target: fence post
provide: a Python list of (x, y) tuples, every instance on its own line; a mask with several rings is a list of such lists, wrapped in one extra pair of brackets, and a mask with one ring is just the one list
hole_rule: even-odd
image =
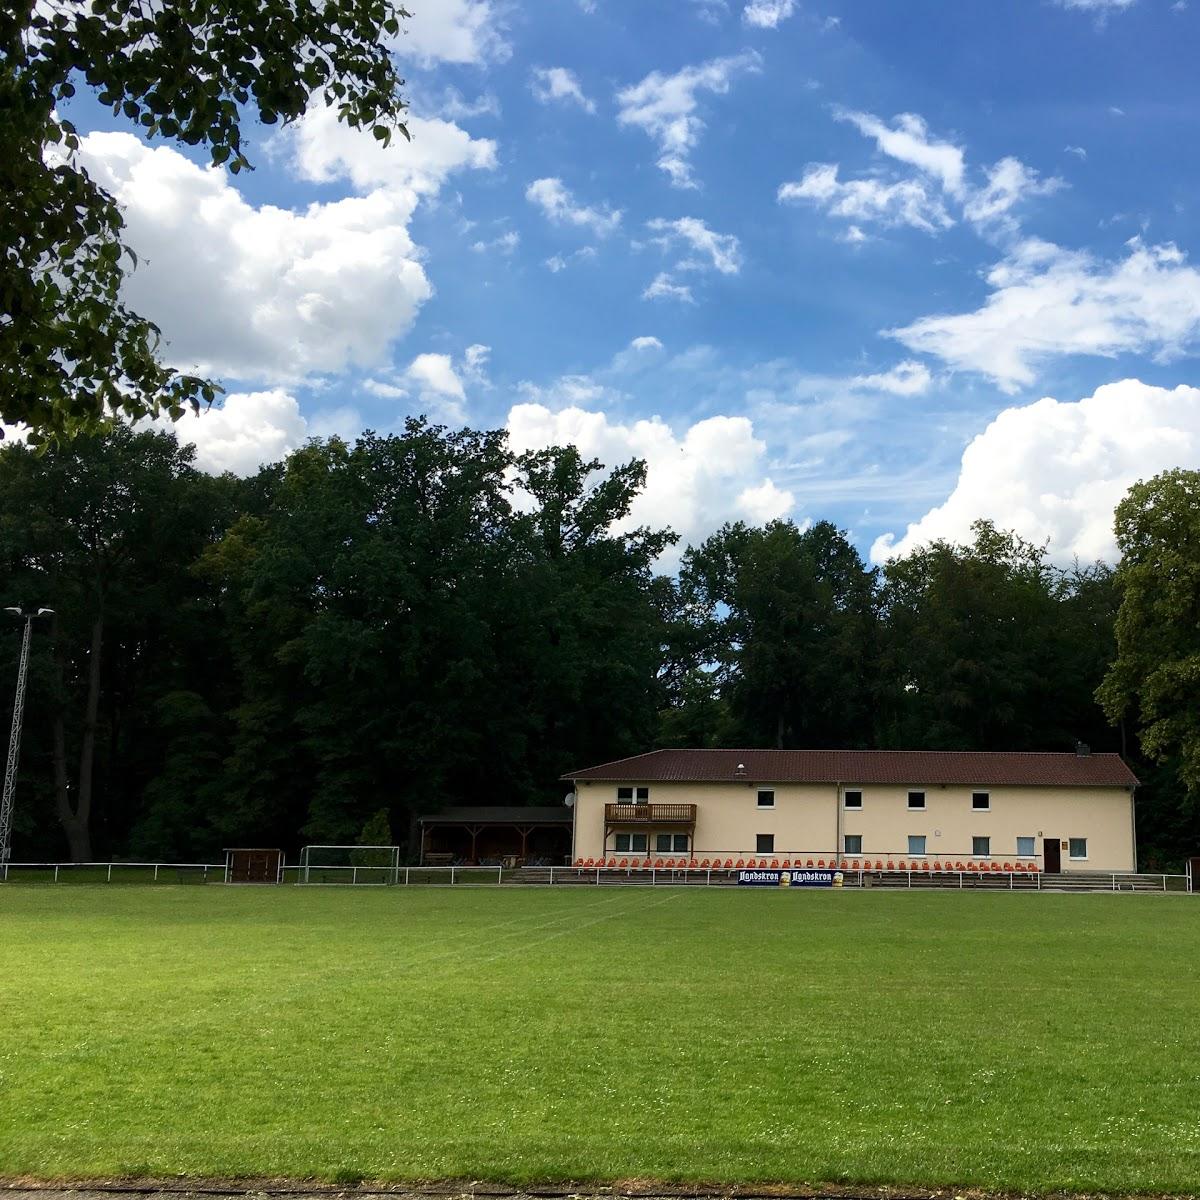
[(600, 869), (598, 866), (596, 869), (596, 884), (599, 885), (600, 881)]
[(155, 863), (154, 868), (153, 881), (157, 883), (158, 876), (159, 864)]
[(450, 883), (452, 886), (455, 882), (455, 868), (453, 863), (450, 868)]
[(498, 877), (497, 881), (499, 885), (503, 880), (503, 864), (501, 863), (498, 867)]
[(107, 877), (106, 882), (111, 883), (112, 873), (112, 863), (109, 863), (107, 869)]
[(1162, 879), (1163, 891), (1166, 892), (1167, 890), (1167, 878), (1166, 874), (1162, 874)]
[(653, 887), (655, 883), (656, 868), (652, 867), (651, 870), (651, 881)]
[(59, 866), (57, 863), (55, 866), (54, 878), (54, 882), (58, 884), (59, 878)]
[(963, 882), (963, 873), (958, 871), (959, 885), (959, 889), (962, 890), (964, 885)]

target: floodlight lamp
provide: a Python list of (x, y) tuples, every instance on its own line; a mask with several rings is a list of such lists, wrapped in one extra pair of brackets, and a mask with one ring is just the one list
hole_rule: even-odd
[(36, 616), (49, 615), (54, 615), (55, 610), (45, 607), (40, 607), (35, 614)]

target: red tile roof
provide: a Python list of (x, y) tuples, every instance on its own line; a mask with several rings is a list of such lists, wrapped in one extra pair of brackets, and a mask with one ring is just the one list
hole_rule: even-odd
[(623, 781), (647, 783), (656, 781), (788, 783), (997, 786), (1087, 786), (1136, 787), (1138, 780), (1119, 755), (1111, 753), (1015, 752), (851, 750), (663, 749), (575, 771), (562, 777), (570, 780)]

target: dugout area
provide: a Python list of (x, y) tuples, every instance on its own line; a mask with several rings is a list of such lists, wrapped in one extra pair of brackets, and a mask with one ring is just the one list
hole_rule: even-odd
[(572, 827), (572, 810), (566, 808), (548, 807), (453, 807), (416, 817), (413, 842), (418, 848), (417, 863), (423, 866), (475, 865), (536, 866), (560, 866), (570, 862)]

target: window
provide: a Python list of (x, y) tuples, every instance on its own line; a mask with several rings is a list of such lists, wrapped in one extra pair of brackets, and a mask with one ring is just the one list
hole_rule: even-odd
[(926, 835), (908, 835), (908, 854), (922, 856), (926, 853)]
[(990, 811), (990, 794), (987, 792), (972, 792), (972, 809), (976, 811)]
[(924, 791), (910, 791), (908, 794), (908, 808), (911, 810), (924, 810), (926, 806), (926, 795)]
[(862, 854), (862, 835), (844, 835), (844, 853), (853, 855)]
[(757, 806), (760, 808), (774, 808), (775, 804), (775, 794), (773, 790), (759, 790), (757, 793)]
[(617, 802), (633, 803), (633, 787), (617, 787)]
[(849, 790), (844, 793), (844, 807), (847, 809), (861, 809), (863, 806), (863, 795), (861, 790)]
[(688, 849), (688, 835), (680, 833), (658, 833), (656, 837), (655, 853), (686, 853)]
[(615, 852), (620, 853), (646, 854), (648, 850), (648, 835), (644, 833), (618, 833), (615, 837)]
[(1069, 838), (1069, 857), (1072, 859), (1085, 859), (1088, 857), (1087, 850), (1087, 838)]
[(976, 836), (972, 838), (972, 854), (976, 857), (990, 857), (990, 837), (984, 837)]
[(759, 854), (770, 854), (774, 852), (774, 834), (758, 834), (756, 840), (756, 852)]
[(649, 787), (643, 787), (619, 786), (617, 790), (617, 803), (647, 803), (649, 798)]
[(1033, 836), (1027, 837), (1019, 837), (1016, 838), (1017, 854), (1020, 857), (1034, 857), (1036, 853), (1036, 840)]

